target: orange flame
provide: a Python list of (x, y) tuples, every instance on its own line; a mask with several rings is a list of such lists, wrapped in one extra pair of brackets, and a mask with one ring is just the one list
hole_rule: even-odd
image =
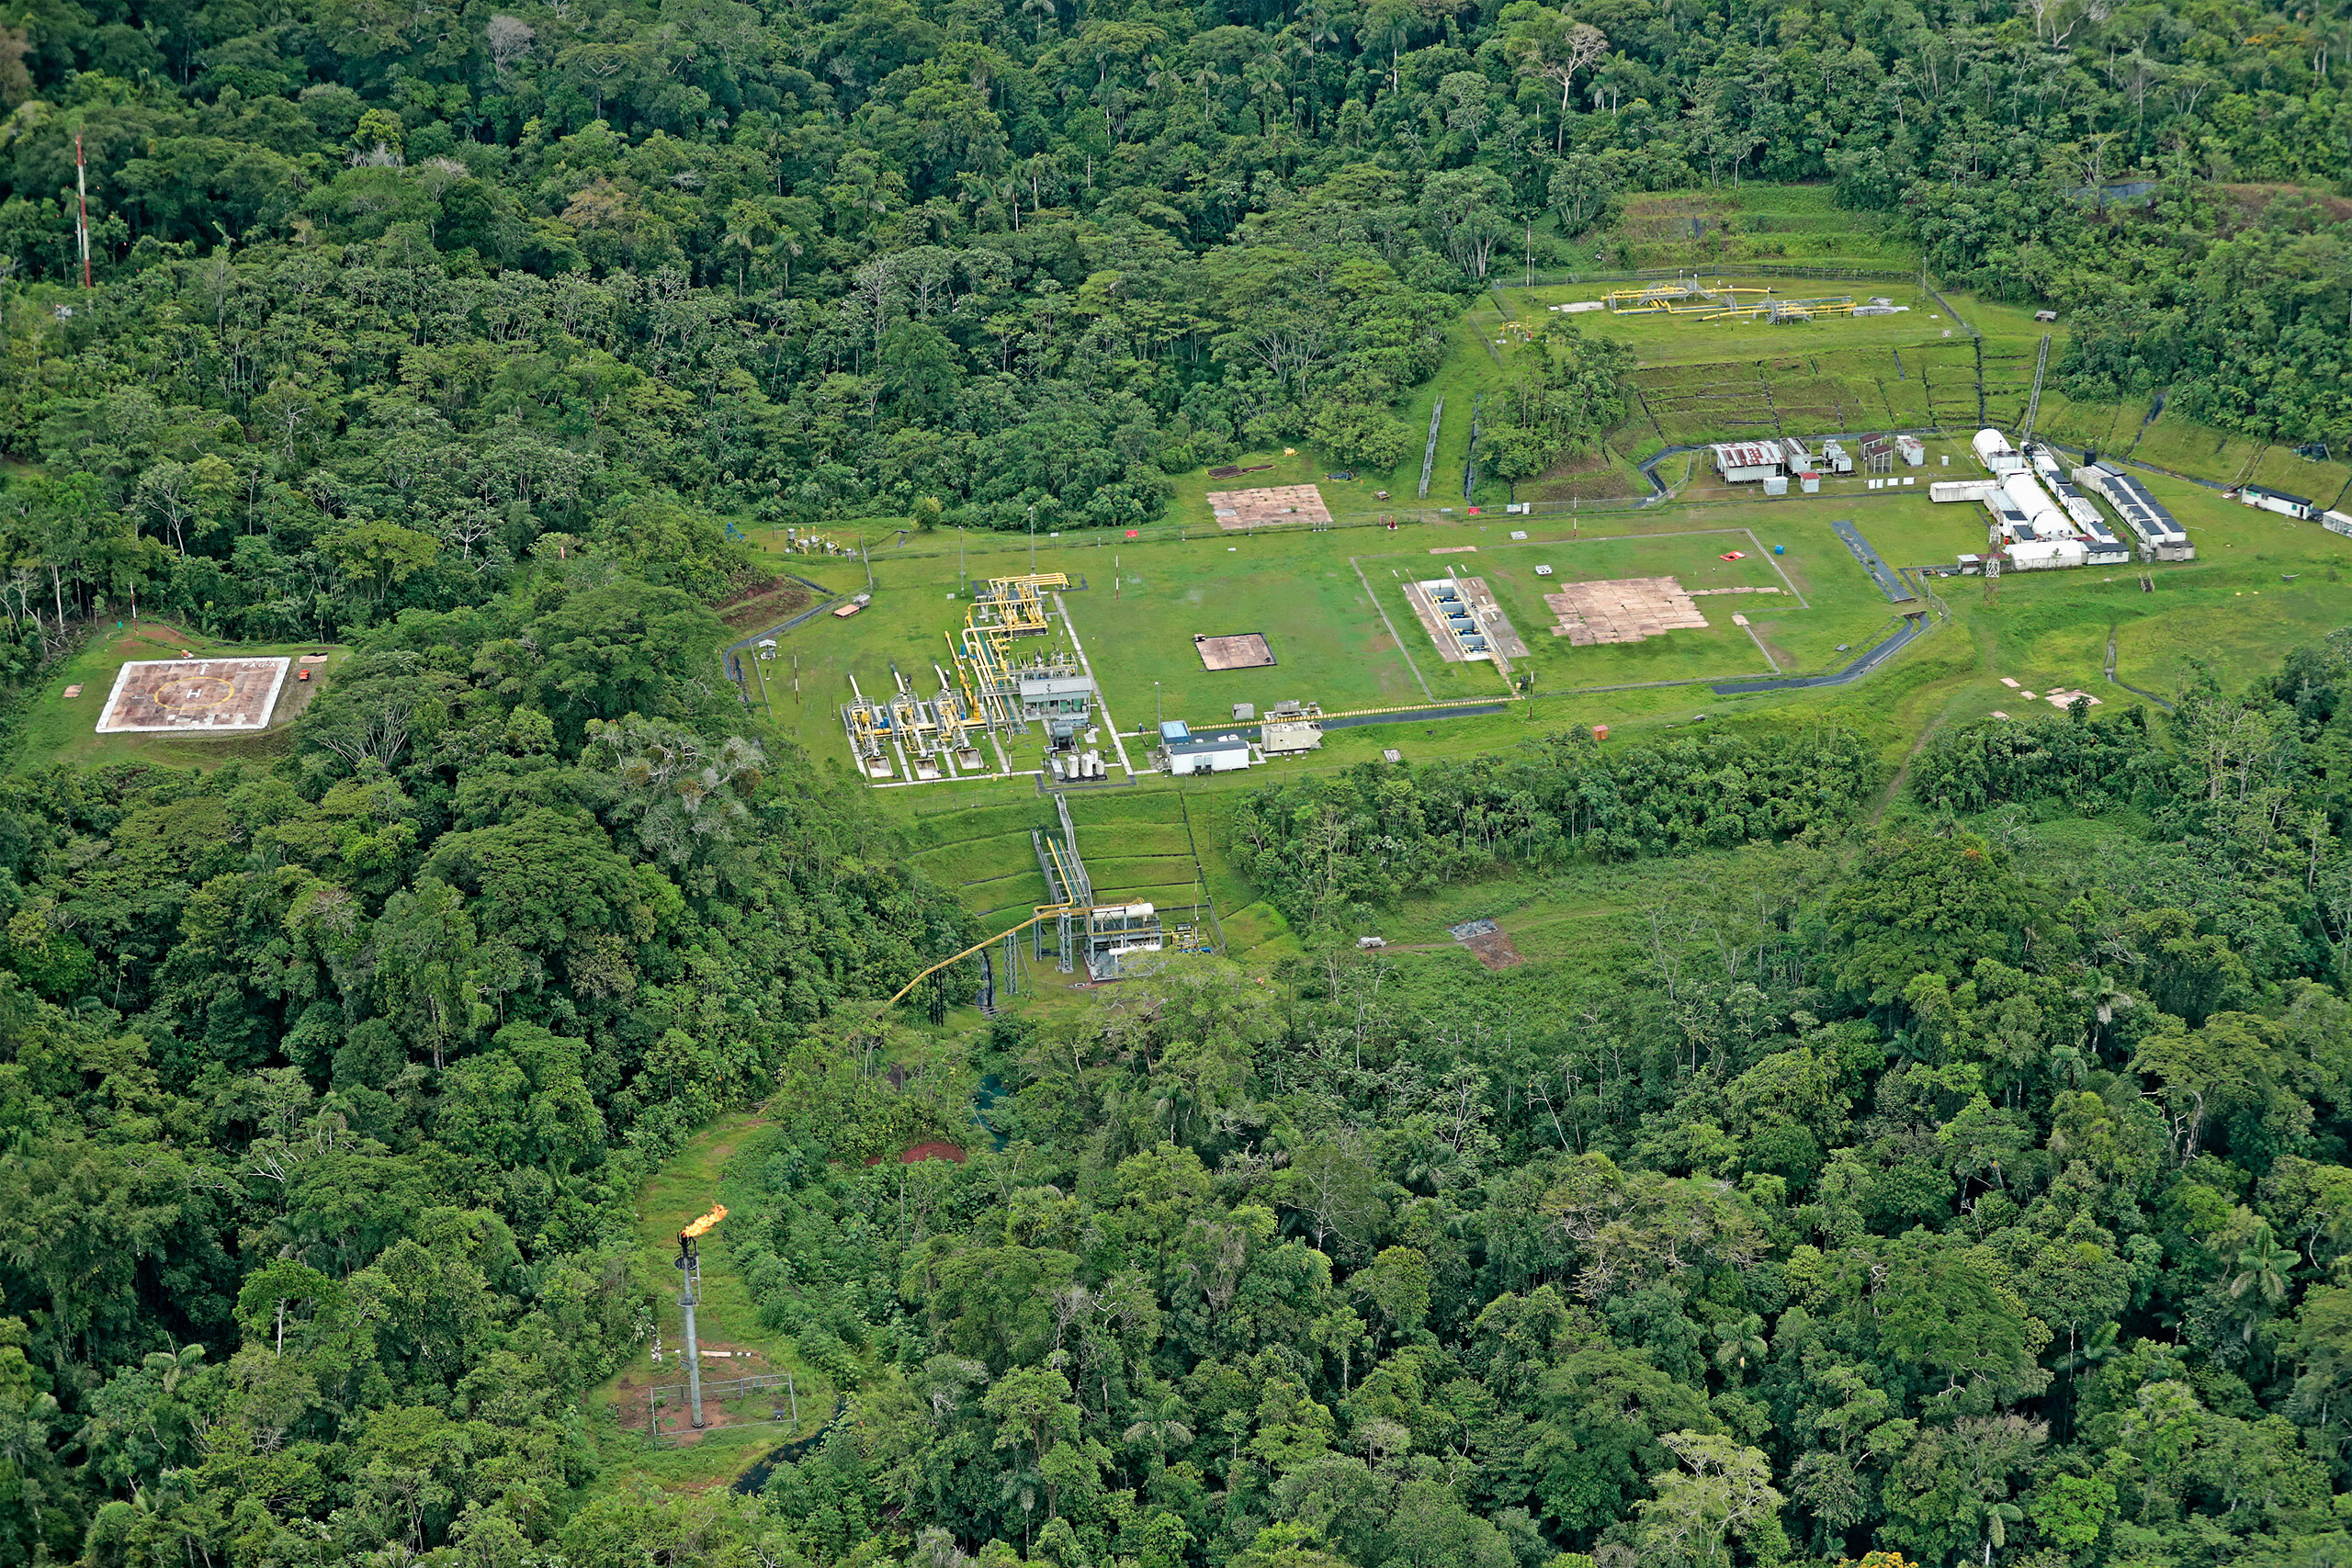
[(714, 1204), (712, 1210), (707, 1214), (694, 1221), (681, 1232), (682, 1236), (691, 1238), (702, 1236), (727, 1216), (728, 1211), (724, 1205)]

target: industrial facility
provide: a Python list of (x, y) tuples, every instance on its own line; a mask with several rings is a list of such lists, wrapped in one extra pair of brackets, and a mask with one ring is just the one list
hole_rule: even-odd
[[(853, 700), (840, 710), (860, 773), (873, 780), (901, 778), (920, 782), (1010, 770), (999, 741), (1003, 735), (1026, 736), (1032, 724), (1043, 726), (1052, 752), (1072, 749), (1098, 702), (1094, 682), (1063, 632), (1057, 591), (1070, 587), (1067, 575), (1053, 573), (990, 579), (978, 591), (964, 626), (947, 636), (954, 673), (933, 663), (937, 690), (932, 697), (921, 697), (904, 672), (893, 666), (894, 692), (870, 699), (851, 676)], [(997, 768), (989, 769), (981, 750), (984, 742), (996, 753)]]
[(1267, 711), (1261, 730), (1261, 748), (1267, 757), (1298, 754), (1320, 749), (1323, 743), (1322, 711), (1317, 704), (1292, 700), (1277, 704)]
[[(1795, 479), (1802, 493), (1817, 493), (1821, 474), (1853, 475), (1857, 466), (1847, 444), (1852, 436), (1821, 437), (1818, 456), (1802, 438), (1781, 437), (1714, 444), (1709, 449), (1716, 471), (1724, 483), (1762, 482), (1767, 495), (1787, 494), (1789, 479)], [(1924, 467), (1926, 448), (1917, 436), (1871, 434), (1855, 441), (1872, 471), (1889, 471), (1897, 454), (1905, 467)]]
[[(1928, 487), (1931, 502), (1981, 503), (1989, 516), (1988, 555), (1961, 557), (1962, 572), (2034, 570), (2130, 564), (2136, 547), (2143, 560), (2179, 560), (2193, 557), (2186, 534), (2139, 481), (2094, 456), (2070, 472), (2053, 448), (2029, 439), (2020, 448), (1997, 429), (1985, 428), (1972, 437), (1971, 447), (1992, 478), (1937, 482)], [(2107, 499), (2123, 523), (2120, 530), (2110, 525), (2086, 491)]]
[(1784, 299), (1770, 287), (1727, 285), (1721, 280), (1702, 281), (1695, 275), (1606, 294), (1601, 300), (1582, 304), (1581, 309), (1604, 308), (1611, 313), (1623, 315), (1661, 314), (1687, 318), (1701, 322), (1765, 321), (1773, 323), (1802, 322), (1826, 317), (1893, 315), (1911, 309), (1879, 296), (1860, 303), (1850, 295)]
[[(1156, 908), (1150, 903), (1097, 905), (1090, 875), (1082, 860), (1066, 797), (1055, 795), (1060, 833), (1033, 829), (1032, 838), (1050, 901), (1038, 911), (1056, 919), (1057, 964), (1062, 973), (1072, 973), (1075, 960), (1083, 959), (1090, 979), (1099, 982), (1120, 978), (1124, 965), (1137, 953), (1162, 952), (1166, 941)], [(1032, 926), (1034, 956), (1043, 957), (1044, 922), (1040, 918)]]
[(2103, 461), (2086, 452), (2085, 466), (2075, 469), (2075, 482), (2100, 496), (2115, 510), (2126, 532), (2135, 540), (2143, 561), (2182, 561), (2193, 559), (2196, 554), (2187, 533), (2141, 481), (2110, 461)]

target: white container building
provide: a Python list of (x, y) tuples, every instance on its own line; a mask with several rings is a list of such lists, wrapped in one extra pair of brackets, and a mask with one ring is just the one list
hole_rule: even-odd
[(1710, 448), (1716, 469), (1725, 483), (1752, 482), (1778, 475), (1781, 468), (1781, 457), (1777, 445), (1758, 442), (1718, 443)]
[(2080, 567), (2087, 563), (2087, 552), (2081, 541), (2069, 537), (2022, 540), (2006, 546), (2001, 552), (2009, 570), (2057, 570)]
[(1979, 460), (1987, 470), (1997, 475), (2014, 472), (2025, 467), (2025, 461), (2003, 434), (1996, 429), (1985, 428), (1979, 431), (1972, 439), (1972, 446)]
[(2244, 504), (2301, 520), (2308, 520), (2317, 515), (2319, 509), (2310, 499), (2276, 491), (2260, 486), (2245, 485), (2238, 491), (2238, 499)]
[(2160, 561), (2192, 560), (2195, 553), (2189, 536), (2140, 480), (2108, 462), (2102, 461), (2075, 469), (2075, 481), (2103, 498), (2116, 511), (2126, 534), (2136, 541), (2143, 559)]
[(2004, 492), (1997, 479), (1969, 480), (1934, 481), (1929, 486), (1930, 501), (1937, 502), (1988, 502)]
[(1182, 775), (1242, 770), (1251, 765), (1251, 751), (1249, 740), (1236, 732), (1207, 738), (1194, 738), (1169, 743), (1165, 748), (1170, 773)]
[(2071, 533), (2071, 520), (2030, 473), (2020, 469), (2005, 474), (2000, 488), (2011, 506), (2041, 535)]
[(1914, 435), (1903, 434), (1896, 437), (1896, 449), (1905, 466), (1916, 468), (1924, 466), (1926, 452), (1923, 443)]

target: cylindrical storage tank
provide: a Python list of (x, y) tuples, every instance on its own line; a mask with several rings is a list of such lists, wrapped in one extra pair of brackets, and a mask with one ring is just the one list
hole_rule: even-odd
[(2046, 528), (2055, 531), (2066, 531), (2069, 526), (2067, 515), (2030, 473), (2020, 470), (2007, 474), (2002, 480), (2001, 488), (2012, 505), (2022, 513), (2038, 533)]

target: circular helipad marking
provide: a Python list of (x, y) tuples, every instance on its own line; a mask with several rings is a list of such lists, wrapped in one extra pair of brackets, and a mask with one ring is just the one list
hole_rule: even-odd
[(152, 699), (158, 706), (174, 711), (185, 711), (212, 708), (228, 702), (235, 695), (234, 682), (227, 678), (208, 674), (191, 673), (174, 677), (156, 687)]

